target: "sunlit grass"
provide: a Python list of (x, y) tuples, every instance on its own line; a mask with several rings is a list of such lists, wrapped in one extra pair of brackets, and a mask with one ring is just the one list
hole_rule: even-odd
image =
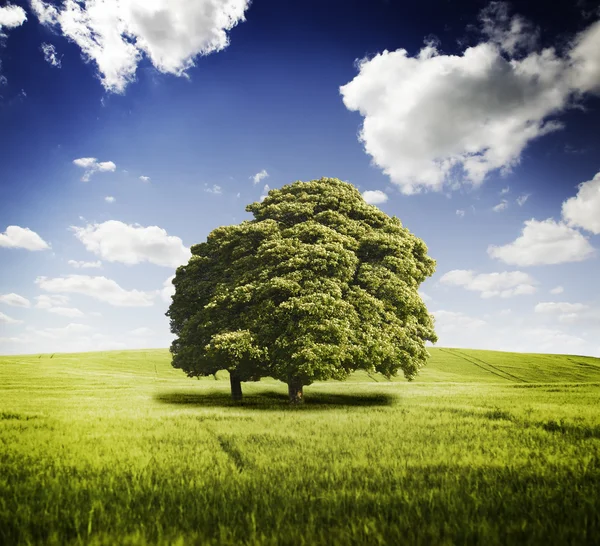
[(298, 409), (287, 404), (285, 386), (275, 381), (245, 384), (243, 405), (231, 402), (226, 374), (196, 382), (170, 367), (167, 350), (0, 358), (0, 544), (487, 544), (595, 544), (600, 537), (600, 362), (594, 359), (433, 349), (430, 364), (414, 384), (358, 374), (345, 383), (321, 383), (305, 388), (306, 404)]

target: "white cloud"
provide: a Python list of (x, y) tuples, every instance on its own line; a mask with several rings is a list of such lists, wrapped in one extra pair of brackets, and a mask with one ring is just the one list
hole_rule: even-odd
[(5, 294), (0, 295), (0, 302), (8, 305), (18, 307), (29, 308), (31, 304), (29, 300), (15, 293), (11, 293)]
[(148, 176), (145, 176), (143, 175), (139, 177), (139, 181), (140, 180), (144, 182), (148, 182), (152, 179)]
[(69, 260), (68, 263), (71, 266), (78, 269), (100, 268), (102, 266), (102, 262), (100, 261), (96, 261), (92, 262), (84, 261)]
[(600, 172), (598, 172), (592, 180), (580, 184), (577, 195), (564, 202), (562, 206), (562, 214), (564, 219), (570, 226), (582, 228), (597, 235), (600, 234)]
[(528, 295), (536, 292), (535, 281), (531, 276), (526, 273), (518, 271), (483, 274), (478, 274), (470, 270), (453, 270), (441, 276), (440, 284), (451, 286), (459, 286), (471, 291), (479, 292), (482, 298), (500, 297), (505, 298), (521, 295)]
[(172, 300), (172, 297), (175, 293), (175, 288), (172, 282), (176, 275), (173, 275), (167, 278), (163, 284), (163, 287), (161, 291), (161, 296), (164, 301), (170, 304)]
[(536, 305), (534, 309), (536, 313), (557, 314), (563, 314), (576, 313), (580, 312), (589, 308), (589, 306), (584, 304), (578, 303), (556, 302), (541, 302)]
[(114, 203), (116, 201), (115, 197), (111, 196), (106, 196), (105, 199), (106, 202), (110, 203)]
[(114, 280), (101, 276), (94, 277), (82, 275), (67, 275), (69, 276), (56, 278), (38, 277), (35, 282), (42, 289), (49, 292), (58, 293), (73, 293), (86, 295), (98, 300), (114, 306), (125, 307), (141, 307), (152, 306), (154, 302), (155, 293), (139, 291), (140, 290), (126, 290), (119, 286)]
[(33, 251), (45, 250), (50, 248), (50, 245), (46, 242), (35, 232), (28, 228), (24, 228), (17, 226), (8, 226), (5, 232), (0, 234), (0, 247), (13, 248), (21, 248)]
[(262, 193), (259, 199), (260, 199), (261, 203), (268, 195), (269, 190), (270, 192), (270, 188), (268, 184), (265, 184), (264, 189), (263, 187)]
[(503, 188), (499, 193), (499, 195), (505, 195), (510, 192), (510, 187), (506, 186), (508, 187)]
[(561, 128), (561, 124), (550, 118), (573, 106), (588, 93), (600, 93), (600, 63), (597, 52), (600, 48), (600, 22), (594, 23), (578, 36), (562, 55), (552, 48), (534, 52), (535, 40), (530, 40), (531, 30), (522, 18), (507, 19), (500, 10), (485, 12), (482, 23), (487, 40), (467, 49), (460, 55), (441, 54), (433, 43), (427, 44), (412, 58), (406, 50), (387, 51), (359, 61), (359, 75), (339, 89), (348, 110), (360, 112), (364, 119), (359, 138), (373, 161), (407, 194), (425, 190), (441, 190), (447, 185), (456, 189), (462, 182), (480, 185), (489, 173), (498, 169), (506, 171), (518, 163), (525, 147), (534, 139)]
[(581, 233), (561, 222), (557, 222), (552, 219), (541, 221), (533, 219), (525, 222), (525, 226), (520, 237), (511, 243), (503, 246), (489, 245), (488, 254), (492, 257), (500, 260), (508, 264), (521, 266), (544, 265), (583, 261), (591, 257), (595, 251), (587, 239)]
[(258, 184), (264, 179), (268, 178), (269, 176), (268, 172), (264, 169), (250, 177), (255, 185)]
[(145, 327), (140, 327), (130, 331), (129, 334), (135, 336), (144, 337), (154, 335), (154, 331), (149, 328)]
[(368, 204), (375, 205), (384, 203), (388, 201), (388, 195), (382, 191), (378, 190), (368, 190), (362, 193), (363, 198)]
[(456, 210), (456, 215), (461, 218), (463, 218), (465, 215), (465, 210), (459, 209)]
[(222, 194), (222, 189), (218, 184), (217, 186), (216, 184), (211, 187), (209, 187), (207, 186), (204, 190), (205, 192), (215, 194)]
[(168, 267), (176, 267), (187, 262), (191, 255), (189, 249), (184, 246), (181, 239), (175, 236), (169, 236), (165, 230), (155, 226), (143, 227), (137, 224), (129, 225), (115, 220), (111, 220), (100, 224), (91, 224), (84, 227), (73, 227), (77, 238), (84, 244), (87, 250), (110, 262), (119, 262), (131, 265), (147, 262)]
[(21, 26), (27, 19), (26, 13), (21, 7), (9, 4), (5, 5), (7, 6), (0, 7), (0, 38), (6, 37), (4, 30), (7, 29), (12, 29)]
[(70, 323), (66, 326), (58, 328), (48, 328), (35, 331), (34, 332), (39, 335), (50, 339), (69, 338), (73, 336), (78, 336), (92, 331), (93, 329), (91, 326), (77, 323)]
[(529, 198), (531, 194), (522, 194), (524, 195), (519, 196), (516, 201), (519, 206), (523, 206)]
[(569, 334), (557, 329), (541, 328), (532, 328), (523, 332), (536, 340), (537, 349), (541, 352), (564, 354), (573, 352), (582, 351), (586, 345), (586, 341), (582, 338)]
[(550, 293), (556, 295), (560, 294), (564, 292), (564, 288), (562, 286), (558, 286), (550, 290)]
[(438, 334), (449, 334), (457, 332), (463, 332), (466, 330), (477, 329), (486, 325), (486, 321), (478, 318), (472, 317), (460, 312), (455, 312), (443, 310), (439, 310), (431, 313), (435, 318), (435, 329)]
[(79, 46), (85, 58), (95, 63), (103, 86), (108, 91), (122, 93), (130, 82), (134, 81), (138, 64), (145, 55), (159, 72), (183, 76), (189, 68), (194, 67), (194, 58), (223, 50), (229, 44), (228, 31), (244, 19), (244, 14), (249, 5), (249, 0), (115, 0), (77, 2), (73, 0), (63, 0), (62, 6), (58, 8), (41, 0), (31, 0), (31, 6), (41, 23), (55, 27), (67, 38)]
[(492, 210), (495, 212), (499, 212), (506, 209), (508, 206), (508, 201), (506, 200), (502, 200), (498, 205), (494, 206)]
[(84, 316), (83, 312), (76, 308), (58, 307), (52, 307), (48, 309), (48, 312), (67, 317), (71, 318), (75, 318)]
[(86, 169), (80, 181), (88, 182), (93, 174), (97, 172), (114, 172), (116, 169), (116, 165), (113, 161), (98, 162), (97, 158), (89, 157), (84, 158), (80, 158), (73, 160), (73, 164), (81, 168)]
[(424, 302), (428, 302), (432, 301), (433, 298), (426, 293), (422, 291), (418, 291), (419, 295), (423, 301)]
[(43, 53), (45, 61), (54, 67), (61, 68), (61, 60), (58, 56), (54, 45), (47, 43), (42, 43), (40, 48)]
[(66, 305), (69, 301), (69, 297), (61, 295), (40, 295), (35, 298), (37, 302), (35, 307), (39, 309), (49, 309), (56, 306), (62, 306)]
[(19, 324), (23, 322), (23, 321), (15, 319), (1, 312), (0, 313), (0, 324)]

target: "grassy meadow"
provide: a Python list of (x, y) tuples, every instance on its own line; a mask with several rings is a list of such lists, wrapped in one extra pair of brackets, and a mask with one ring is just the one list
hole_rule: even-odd
[(306, 403), (300, 407), (288, 407), (286, 386), (273, 380), (244, 384), (245, 401), (240, 406), (230, 402), (227, 374), (196, 381), (171, 368), (167, 350), (0, 357), (0, 544), (113, 545), (175, 544), (314, 545), (379, 544), (410, 545), (600, 544), (600, 359), (570, 356), (529, 355), (432, 348), (430, 362), (415, 382), (393, 381), (359, 372), (345, 383), (318, 383), (305, 388)]

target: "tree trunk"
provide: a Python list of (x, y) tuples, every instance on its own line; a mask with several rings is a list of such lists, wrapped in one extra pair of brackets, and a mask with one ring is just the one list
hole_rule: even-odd
[(303, 385), (301, 381), (297, 378), (291, 378), (288, 382), (288, 386), (289, 402), (293, 404), (304, 403), (303, 390)]
[(242, 401), (242, 391), (241, 380), (238, 375), (232, 372), (230, 376), (231, 396), (234, 401)]

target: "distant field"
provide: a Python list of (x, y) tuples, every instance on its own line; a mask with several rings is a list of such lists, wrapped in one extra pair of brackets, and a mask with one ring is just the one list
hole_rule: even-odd
[(225, 373), (198, 382), (171, 368), (167, 350), (0, 357), (0, 544), (244, 544), (248, 545), (437, 544), (599, 544), (600, 534), (600, 360), (586, 357), (519, 354), (451, 349), (432, 349), (430, 362), (414, 383), (358, 373), (345, 383), (321, 383), (305, 388), (306, 405), (296, 408), (287, 406), (285, 385), (274, 381), (244, 384), (245, 401), (242, 406), (231, 403)]

